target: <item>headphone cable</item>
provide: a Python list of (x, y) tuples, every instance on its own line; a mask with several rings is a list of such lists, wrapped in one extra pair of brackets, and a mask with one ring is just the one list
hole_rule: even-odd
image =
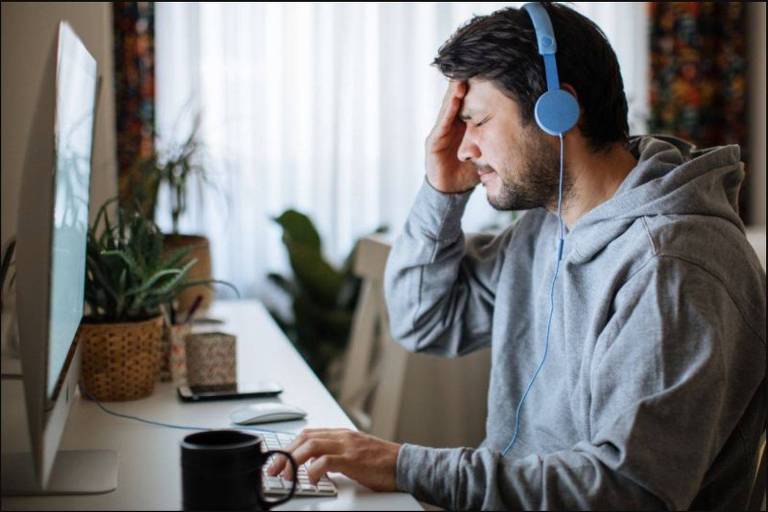
[(559, 237), (557, 249), (555, 272), (550, 289), (550, 309), (547, 324), (544, 353), (543, 357), (517, 407), (515, 425), (515, 431), (512, 439), (502, 453), (502, 457), (506, 456), (517, 440), (519, 432), (520, 422), (520, 415), (522, 407), (535, 380), (543, 366), (547, 356), (554, 308), (554, 293), (555, 285), (558, 274), (564, 246), (564, 224), (562, 218), (563, 174), (563, 161), (564, 153), (563, 149), (564, 143), (562, 134), (559, 134), (560, 144), (560, 166), (557, 213), (559, 222)]

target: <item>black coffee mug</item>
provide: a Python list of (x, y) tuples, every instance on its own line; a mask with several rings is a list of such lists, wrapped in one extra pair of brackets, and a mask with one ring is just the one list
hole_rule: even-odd
[(284, 503), (293, 497), (298, 479), (294, 477), (292, 486), (287, 496), (273, 501), (266, 500), (262, 494), (262, 471), (264, 465), (272, 455), (281, 454), (287, 457), (293, 469), (293, 475), (297, 474), (296, 462), (288, 452), (278, 450), (262, 451), (261, 447), (263, 440), (258, 436), (235, 430), (212, 430), (187, 435), (181, 443), (182, 484), (183, 510), (267, 510), (274, 506)]

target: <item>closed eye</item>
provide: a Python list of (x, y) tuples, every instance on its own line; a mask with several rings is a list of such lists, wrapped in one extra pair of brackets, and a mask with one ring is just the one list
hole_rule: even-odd
[(487, 117), (483, 119), (483, 120), (479, 122), (474, 125), (475, 127), (479, 127), (485, 124), (490, 118), (490, 116)]

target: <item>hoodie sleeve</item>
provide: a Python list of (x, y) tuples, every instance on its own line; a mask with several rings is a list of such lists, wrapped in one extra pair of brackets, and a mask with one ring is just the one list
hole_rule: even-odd
[(402, 233), (393, 246), (388, 259), (384, 283), (391, 330), (394, 339), (410, 351), (431, 353), (449, 356), (462, 355), (490, 344), (491, 324), (498, 276), (509, 231), (498, 236), (478, 235), (465, 238), (461, 228), (461, 219), (471, 193), (445, 194), (436, 190), (425, 180), (417, 196)]
[[(706, 480), (705, 475), (726, 442), (744, 443), (739, 433), (733, 431), (748, 405), (756, 396), (765, 371), (765, 350), (758, 336), (751, 332), (722, 284), (703, 270), (679, 260), (656, 258), (631, 279), (615, 297), (616, 311), (596, 341), (591, 360), (591, 400), (586, 438), (568, 449), (552, 453), (533, 454), (515, 460), (501, 457), (500, 452), (487, 448), (432, 449), (408, 444), (402, 446), (397, 461), (397, 486), (422, 500), (452, 509), (688, 509)], [(737, 347), (733, 340), (752, 342)], [(744, 457), (752, 456), (744, 449)]]

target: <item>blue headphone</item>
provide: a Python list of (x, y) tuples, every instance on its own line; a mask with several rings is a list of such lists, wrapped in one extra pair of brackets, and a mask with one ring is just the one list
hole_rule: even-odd
[(539, 3), (527, 3), (521, 7), (529, 14), (533, 23), (538, 45), (539, 54), (543, 57), (548, 91), (538, 98), (534, 111), (537, 124), (547, 133), (551, 135), (559, 135), (563, 134), (575, 125), (579, 116), (579, 107), (575, 97), (560, 88), (557, 66), (555, 57), (557, 46), (550, 18), (544, 7)]
[(557, 212), (560, 231), (557, 249), (555, 270), (550, 289), (550, 308), (545, 339), (544, 354), (528, 385), (517, 407), (515, 422), (515, 431), (512, 439), (503, 451), (501, 456), (506, 456), (514, 445), (518, 437), (522, 407), (535, 380), (544, 365), (547, 356), (554, 308), (554, 290), (564, 246), (564, 228), (562, 216), (563, 178), (563, 134), (575, 126), (579, 116), (579, 107), (575, 97), (560, 88), (555, 56), (557, 47), (550, 18), (543, 6), (538, 3), (527, 3), (521, 8), (528, 13), (532, 20), (537, 39), (539, 54), (543, 56), (548, 90), (538, 98), (534, 110), (536, 122), (542, 130), (551, 135), (558, 136), (560, 140), (560, 176)]

